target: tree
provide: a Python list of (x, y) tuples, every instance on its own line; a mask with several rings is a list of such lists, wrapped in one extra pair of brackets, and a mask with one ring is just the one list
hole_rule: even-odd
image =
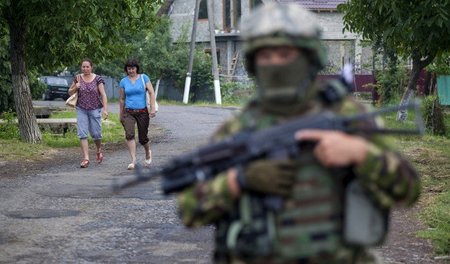
[[(423, 0), (419, 1), (399, 0), (394, 1), (376, 0), (367, 1), (365, 0), (352, 0), (339, 6), (339, 10), (344, 12), (344, 29), (361, 34), (363, 38), (374, 41), (378, 41), (395, 50), (398, 54), (411, 58), (413, 65), (408, 84), (403, 96), (401, 104), (405, 104), (410, 100), (414, 93), (417, 81), (421, 70), (432, 62), (436, 56), (440, 56), (444, 52), (450, 50), (450, 39), (448, 35), (450, 31), (450, 21), (449, 17), (450, 1), (446, 0)], [(400, 120), (406, 119), (406, 112), (399, 115)]]
[(16, 112), (19, 124), (21, 139), (26, 142), (37, 143), (41, 141), (41, 135), (33, 111), (27, 71), (27, 67), (37, 69), (54, 69), (61, 66), (74, 64), (84, 57), (89, 57), (96, 61), (112, 58), (125, 53), (128, 49), (127, 39), (122, 39), (118, 32), (135, 32), (140, 29), (150, 27), (154, 20), (155, 13), (162, 1), (158, 0), (139, 1), (135, 0), (117, 0), (113, 1), (99, 0), (32, 0), (2, 0), (0, 4), (0, 25), (6, 25), (6, 31), (9, 36), (9, 56), (11, 68), (11, 76)]

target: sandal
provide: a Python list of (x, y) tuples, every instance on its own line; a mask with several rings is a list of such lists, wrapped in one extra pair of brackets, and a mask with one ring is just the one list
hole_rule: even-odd
[(145, 159), (144, 161), (144, 165), (147, 167), (149, 167), (152, 161), (152, 152), (153, 151), (149, 150), (149, 154), (150, 158), (149, 159)]
[(96, 156), (96, 160), (98, 164), (102, 163), (103, 159), (103, 157), (104, 157), (102, 152), (97, 152)]
[(89, 165), (90, 161), (86, 159), (82, 160), (82, 162), (80, 163), (80, 167), (83, 168), (87, 168)]
[(135, 166), (135, 164), (134, 163), (130, 163), (127, 168), (129, 170), (134, 170)]

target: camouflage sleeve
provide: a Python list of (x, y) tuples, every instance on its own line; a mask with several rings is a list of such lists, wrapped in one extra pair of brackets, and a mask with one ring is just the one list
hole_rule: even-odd
[[(354, 171), (363, 186), (368, 189), (374, 198), (382, 207), (387, 208), (391, 207), (396, 203), (402, 203), (406, 205), (410, 205), (416, 201), (420, 192), (420, 181), (417, 172), (405, 158), (394, 150), (394, 143), (392, 138), (380, 135), (375, 135), (367, 137), (370, 143), (368, 154), (364, 163), (354, 168)], [(344, 113), (359, 113), (370, 110), (367, 106), (361, 105), (353, 101), (346, 101), (340, 110)], [(358, 125), (364, 127), (376, 127), (380, 128), (384, 127), (383, 122), (380, 118), (376, 118)]]
[[(228, 188), (226, 172), (217, 175), (213, 180), (199, 183), (183, 191), (178, 197), (179, 214), (184, 224), (189, 227), (195, 227), (212, 223), (222, 217), (224, 213), (230, 210), (233, 204), (233, 199), (230, 194)], [(218, 141), (231, 134), (238, 132), (241, 128), (239, 117), (235, 117), (222, 125), (214, 134), (211, 141)]]
[(205, 225), (214, 222), (220, 218), (232, 207), (233, 201), (228, 188), (226, 173), (222, 173), (210, 181), (198, 183), (194, 186), (189, 188), (181, 193), (178, 197), (179, 213), (183, 223), (189, 227), (195, 227)]
[(373, 140), (370, 145), (367, 157), (364, 163), (354, 168), (354, 171), (363, 186), (369, 190), (377, 202), (384, 208), (391, 208), (397, 201), (406, 205), (410, 205), (417, 200), (420, 192), (420, 183), (418, 175), (416, 171), (408, 161), (399, 154), (387, 148), (382, 148), (382, 144), (376, 144), (377, 140)]

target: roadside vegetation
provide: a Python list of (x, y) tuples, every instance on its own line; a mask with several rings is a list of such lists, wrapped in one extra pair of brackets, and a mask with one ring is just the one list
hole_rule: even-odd
[[(418, 216), (429, 228), (419, 231), (418, 236), (424, 238), (433, 240), (435, 254), (446, 256), (450, 255), (450, 150), (450, 133), (443, 135), (431, 135), (429, 129), (424, 136), (395, 136), (396, 146), (401, 152), (405, 154), (419, 172), (421, 176), (422, 184), (422, 190), (419, 205), (421, 209)], [(396, 121), (395, 112), (385, 117), (386, 126), (392, 128), (406, 128), (410, 129), (414, 127), (414, 114), (409, 112), (408, 119), (404, 124)], [(444, 120), (446, 127), (450, 129), (450, 113), (446, 113)]]

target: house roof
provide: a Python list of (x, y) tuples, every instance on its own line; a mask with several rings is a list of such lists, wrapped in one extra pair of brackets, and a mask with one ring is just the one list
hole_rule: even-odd
[(303, 5), (306, 8), (312, 10), (329, 10), (331, 11), (336, 10), (338, 5), (347, 2), (346, 0), (279, 0), (280, 3), (295, 3)]

